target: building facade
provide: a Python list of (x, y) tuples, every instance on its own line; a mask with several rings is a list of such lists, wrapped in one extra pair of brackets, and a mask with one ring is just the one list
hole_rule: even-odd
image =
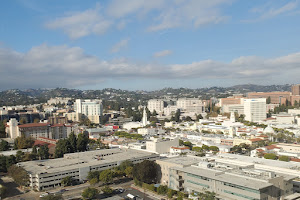
[(93, 123), (99, 124), (100, 121), (100, 117), (103, 113), (103, 109), (102, 102), (101, 100), (90, 100), (76, 99), (75, 103), (74, 104), (74, 109), (76, 113), (85, 115), (89, 120)]
[(252, 122), (258, 122), (263, 120), (266, 119), (266, 99), (264, 98), (259, 98), (255, 99), (244, 99), (244, 110), (245, 120)]

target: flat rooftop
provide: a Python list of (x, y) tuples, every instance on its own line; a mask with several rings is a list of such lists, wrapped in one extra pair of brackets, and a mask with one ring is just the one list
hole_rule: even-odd
[(253, 178), (249, 178), (237, 175), (224, 173), (223, 171), (212, 169), (205, 168), (201, 167), (191, 166), (192, 167), (180, 168), (174, 168), (176, 169), (188, 173), (209, 178), (220, 181), (242, 186), (253, 189), (257, 190), (272, 186), (272, 184), (264, 180), (256, 180)]
[(203, 160), (201, 157), (191, 156), (178, 156), (170, 158), (162, 159), (158, 162), (166, 162), (170, 163), (184, 166), (188, 166), (199, 163), (200, 162)]
[(50, 173), (54, 173), (68, 170), (72, 170), (86, 167), (107, 164), (114, 162), (120, 162), (136, 158), (141, 158), (147, 156), (155, 155), (159, 156), (159, 154), (151, 153), (143, 151), (136, 150), (130, 149), (107, 149), (103, 150), (99, 150), (82, 152), (77, 153), (65, 154), (63, 158), (51, 159), (22, 162), (18, 164), (23, 167), (28, 173), (33, 174)]

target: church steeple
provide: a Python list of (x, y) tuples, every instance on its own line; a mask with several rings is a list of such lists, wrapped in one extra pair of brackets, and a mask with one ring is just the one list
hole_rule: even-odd
[(148, 119), (147, 121), (147, 116), (146, 109), (145, 108), (147, 107), (144, 107), (143, 114), (142, 122), (143, 126), (146, 126), (147, 124)]

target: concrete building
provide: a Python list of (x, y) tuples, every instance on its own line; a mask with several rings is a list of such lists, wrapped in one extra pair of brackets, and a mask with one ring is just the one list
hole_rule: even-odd
[(257, 168), (255, 164), (247, 162), (243, 162), (235, 160), (225, 159), (220, 159), (216, 157), (211, 158), (207, 157), (202, 158), (191, 156), (179, 157), (156, 161), (162, 169), (162, 184), (168, 185), (169, 188), (190, 193), (199, 193), (205, 191), (215, 192), (217, 197), (221, 199), (235, 199), (242, 200), (246, 199), (263, 200), (274, 200), (280, 199), (293, 193), (293, 180), (298, 176)]
[(266, 119), (266, 99), (264, 98), (260, 98), (256, 99), (244, 99), (244, 108), (245, 120), (252, 122), (258, 122), (263, 120)]
[(52, 159), (50, 160), (40, 160), (24, 162), (18, 163), (18, 166), (22, 166), (26, 170), (29, 175), (30, 179), (30, 188), (38, 190), (45, 190), (50, 189), (56, 187), (60, 187), (62, 179), (70, 175), (75, 181), (82, 182), (87, 180), (87, 176), (90, 171), (110, 169), (119, 165), (126, 160), (132, 161), (134, 163), (138, 163), (144, 160), (155, 160), (159, 159), (159, 155), (154, 153), (129, 149), (124, 150), (122, 149), (107, 149), (105, 150), (99, 150), (68, 154), (65, 154), (63, 158)]
[(76, 99), (75, 103), (74, 104), (74, 109), (76, 113), (85, 115), (92, 123), (100, 124), (100, 116), (102, 115), (103, 111), (102, 101), (100, 100), (90, 100)]
[(232, 105), (243, 104), (243, 98), (237, 98), (230, 97), (226, 98), (220, 98), (219, 101), (219, 106), (221, 107), (225, 105)]
[(56, 104), (54, 105), (59, 104), (63, 104), (67, 105), (70, 100), (71, 102), (71, 98), (67, 98), (57, 97), (56, 98), (52, 98), (47, 101), (47, 104), (49, 105)]
[(204, 109), (203, 103), (202, 100), (195, 98), (181, 98), (177, 100), (177, 108), (181, 110), (183, 112), (190, 112), (198, 114), (203, 113)]
[(146, 150), (151, 152), (155, 152), (161, 154), (165, 153), (169, 153), (172, 146), (179, 146), (179, 138), (171, 139), (173, 140), (167, 139), (163, 139), (165, 140), (158, 138), (152, 138), (152, 140), (150, 141), (146, 141)]
[(271, 101), (270, 103), (275, 104), (285, 104), (286, 102), (286, 100), (290, 100), (291, 92), (251, 92), (253, 93), (248, 93), (248, 98), (252, 99), (257, 98), (266, 98), (270, 97)]
[(152, 99), (148, 101), (148, 105), (147, 107), (151, 113), (152, 112), (155, 110), (158, 113), (163, 113), (164, 109), (164, 101), (160, 99)]

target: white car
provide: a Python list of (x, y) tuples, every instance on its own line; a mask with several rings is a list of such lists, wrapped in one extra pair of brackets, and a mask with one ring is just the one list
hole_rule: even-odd
[(38, 197), (42, 197), (41, 198), (49, 195), (49, 193), (44, 193), (42, 194)]

